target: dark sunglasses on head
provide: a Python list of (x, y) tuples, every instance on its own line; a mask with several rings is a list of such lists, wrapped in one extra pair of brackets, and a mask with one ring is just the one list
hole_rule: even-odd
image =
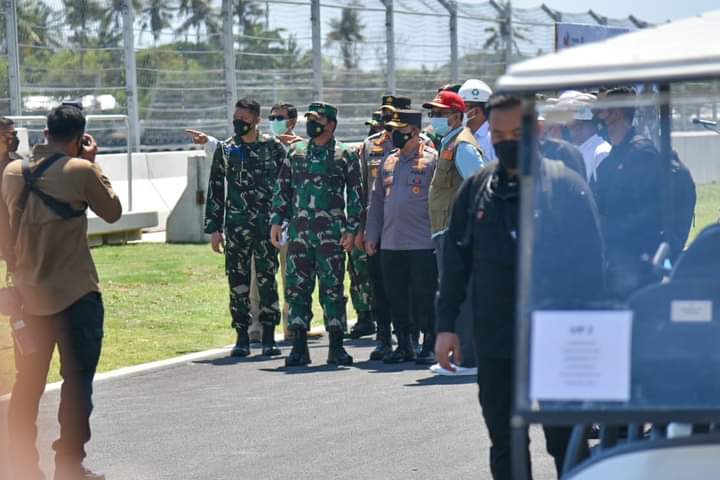
[(288, 118), (282, 115), (270, 115), (268, 118), (269, 121), (281, 120), (285, 120)]

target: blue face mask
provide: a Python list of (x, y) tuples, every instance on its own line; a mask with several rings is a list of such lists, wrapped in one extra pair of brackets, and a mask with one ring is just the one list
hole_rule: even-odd
[(288, 121), (286, 120), (271, 120), (270, 123), (271, 132), (272, 132), (274, 136), (279, 136), (284, 134), (287, 132), (288, 128), (287, 129)]
[(450, 128), (448, 123), (448, 119), (443, 117), (432, 117), (431, 120), (431, 124), (434, 132), (439, 135), (442, 136), (446, 135), (449, 132)]

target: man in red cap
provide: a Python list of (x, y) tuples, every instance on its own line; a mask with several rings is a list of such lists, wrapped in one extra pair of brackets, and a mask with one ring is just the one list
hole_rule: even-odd
[[(462, 182), (479, 171), (484, 163), (484, 159), (476, 139), (471, 130), (462, 126), (466, 107), (463, 98), (457, 93), (445, 90), (439, 92), (433, 101), (423, 104), (423, 108), (429, 109), (433, 131), (442, 136), (438, 162), (430, 185), (429, 204), (432, 237), (435, 245), (439, 272), (442, 272), (443, 242), (454, 197)], [(425, 332), (423, 349), (418, 358), (418, 363), (429, 364), (435, 363), (434, 346), (434, 331), (429, 335)], [(454, 358), (454, 363), (460, 366), (462, 358)]]

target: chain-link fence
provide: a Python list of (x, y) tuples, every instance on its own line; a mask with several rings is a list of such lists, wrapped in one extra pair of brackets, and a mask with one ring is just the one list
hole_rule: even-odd
[[(275, 102), (295, 103), (302, 113), (311, 101), (320, 99), (338, 105), (340, 115), (339, 138), (359, 140), (367, 131), (364, 122), (376, 109), (383, 94), (390, 93), (411, 97), (415, 107), (432, 98), (441, 85), (475, 77), (493, 84), (510, 63), (555, 51), (555, 23), (562, 22), (641, 28), (646, 24), (634, 18), (611, 19), (594, 12), (575, 14), (556, 11), (546, 6), (528, 9), (512, 8), (510, 2), (496, 0), (482, 3), (446, 0), (147, 0), (3, 0), (0, 12), (0, 29), (5, 32), (9, 8), (17, 14), (18, 43), (13, 46), (7, 34), (0, 36), (0, 114), (42, 114), (65, 98), (81, 98), (89, 114), (128, 114), (142, 149), (171, 149), (188, 147), (184, 128), (197, 128), (221, 138), (230, 134), (232, 106), (238, 97), (252, 96), (262, 104), (264, 119)], [(124, 148), (127, 132), (109, 127), (100, 135), (104, 148)], [(13, 50), (19, 57), (18, 102), (12, 103), (13, 82), (7, 66)]]

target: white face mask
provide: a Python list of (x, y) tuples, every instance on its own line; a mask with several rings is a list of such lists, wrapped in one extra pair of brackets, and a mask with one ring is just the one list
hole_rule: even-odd
[(270, 126), (272, 134), (277, 137), (286, 133), (288, 129), (287, 126), (289, 121), (285, 120), (270, 120)]

